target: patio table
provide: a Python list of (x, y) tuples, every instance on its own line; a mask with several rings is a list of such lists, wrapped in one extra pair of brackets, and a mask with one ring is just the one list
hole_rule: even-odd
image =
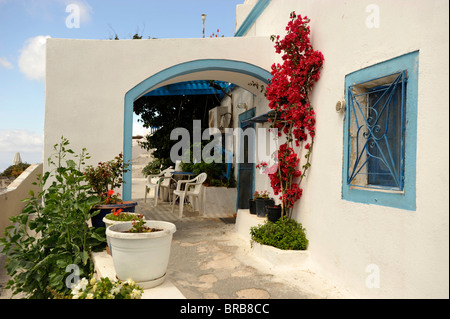
[(195, 173), (191, 172), (174, 171), (170, 173), (173, 175), (179, 176), (183, 177), (182, 178), (191, 176), (196, 175)]
[[(171, 172), (171, 173), (174, 178), (174, 180), (178, 180), (189, 179), (189, 177), (194, 177), (192, 176), (198, 175), (192, 172), (175, 171)], [(182, 187), (184, 186), (183, 184)]]

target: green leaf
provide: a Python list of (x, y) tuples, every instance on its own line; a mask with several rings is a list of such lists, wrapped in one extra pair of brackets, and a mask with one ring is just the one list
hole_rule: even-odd
[(73, 169), (75, 169), (76, 165), (75, 161), (71, 160), (67, 160), (66, 162), (67, 166)]
[(89, 255), (87, 251), (83, 251), (82, 254), (82, 259), (83, 265), (86, 265), (89, 258)]

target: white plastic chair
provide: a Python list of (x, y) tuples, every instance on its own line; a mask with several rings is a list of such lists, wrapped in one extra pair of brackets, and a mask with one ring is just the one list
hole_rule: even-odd
[(161, 180), (160, 184), (161, 196), (164, 200), (167, 196), (169, 202), (171, 202), (172, 192), (173, 194), (173, 188), (171, 187), (173, 183), (176, 183), (176, 181), (172, 176), (171, 172), (174, 170), (172, 169), (164, 174), (164, 176)]
[[(200, 214), (203, 214), (202, 210), (202, 206), (200, 202), (201, 191), (202, 189), (202, 185), (205, 181), (207, 177), (207, 173), (202, 173), (198, 175), (193, 179), (187, 180), (181, 180), (177, 181), (177, 186), (176, 191), (175, 189), (173, 193), (172, 204), (172, 213), (174, 212), (175, 204), (177, 198), (179, 198), (179, 218), (182, 218), (185, 197), (189, 197), (191, 199), (194, 211), (196, 211), (195, 201), (197, 201)], [(181, 188), (184, 183), (185, 185), (184, 189)]]
[(144, 201), (145, 203), (147, 198), (147, 194), (150, 189), (154, 189), (154, 206), (158, 206), (157, 205), (159, 190), (160, 186), (165, 174), (170, 172), (173, 171), (173, 167), (169, 167), (158, 174), (150, 175), (147, 177), (147, 181), (145, 186)]

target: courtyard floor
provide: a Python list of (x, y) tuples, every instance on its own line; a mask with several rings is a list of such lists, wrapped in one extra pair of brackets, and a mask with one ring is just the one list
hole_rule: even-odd
[(350, 297), (323, 278), (307, 270), (299, 270), (295, 269), (279, 271), (268, 266), (264, 261), (253, 255), (250, 249), (250, 243), (235, 232), (235, 220), (232, 216), (224, 218), (203, 217), (196, 213), (189, 207), (185, 207), (185, 212), (182, 219), (178, 219), (178, 211), (171, 213), (171, 206), (167, 203), (158, 203), (156, 208), (148, 199), (146, 204), (142, 199), (137, 199), (138, 203), (136, 211), (144, 214), (147, 219), (154, 219), (172, 222), (176, 225), (177, 230), (174, 234), (170, 260), (167, 273), (167, 277), (181, 292), (188, 299), (304, 299), (320, 299), (324, 298), (339, 299)]
[[(307, 270), (293, 269), (285, 269), (281, 271), (272, 267), (251, 252), (249, 241), (238, 235), (235, 230), (235, 220), (233, 216), (225, 217), (215, 217), (209, 213), (207, 217), (200, 216), (187, 205), (184, 210), (183, 218), (178, 219), (178, 206), (172, 214), (170, 204), (166, 202), (159, 202), (157, 206), (153, 207), (153, 200), (149, 199), (144, 204), (142, 180), (137, 179), (133, 186), (133, 200), (137, 200), (136, 212), (143, 213), (147, 219), (161, 220), (172, 222), (178, 227), (173, 238), (170, 260), (167, 272), (167, 279), (188, 299), (322, 299), (329, 298), (334, 299), (351, 298), (351, 296), (340, 290), (325, 279)], [(5, 258), (0, 253), (0, 299), (10, 298), (10, 292), (4, 289), (8, 278), (3, 267)]]

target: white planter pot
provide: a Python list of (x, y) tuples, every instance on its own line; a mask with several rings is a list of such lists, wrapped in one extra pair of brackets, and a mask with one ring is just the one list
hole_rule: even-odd
[[(102, 220), (105, 224), (106, 228), (108, 228), (110, 226), (118, 224), (130, 222), (128, 221), (118, 221), (107, 219), (105, 215)], [(138, 216), (140, 214), (138, 213), (128, 213), (126, 214), (130, 214)], [(145, 217), (144, 218), (145, 220)]]
[(121, 280), (131, 279), (145, 289), (157, 286), (164, 282), (168, 265), (173, 234), (176, 230), (176, 226), (172, 223), (160, 221), (146, 221), (145, 226), (152, 228), (164, 229), (162, 231), (147, 233), (126, 233), (121, 231), (126, 231), (131, 228), (131, 222), (124, 222), (111, 226), (106, 229), (106, 233), (110, 246), (112, 256), (117, 277)]
[[(111, 220), (106, 218), (106, 215), (102, 220), (105, 224), (105, 228), (109, 228), (107, 227), (118, 224), (127, 223), (129, 222), (127, 221), (117, 221)], [(111, 247), (110, 241), (108, 237), (107, 238), (107, 243), (108, 247)], [(140, 214), (138, 213), (127, 213), (130, 214), (138, 216)], [(144, 218), (145, 220), (145, 217)]]

